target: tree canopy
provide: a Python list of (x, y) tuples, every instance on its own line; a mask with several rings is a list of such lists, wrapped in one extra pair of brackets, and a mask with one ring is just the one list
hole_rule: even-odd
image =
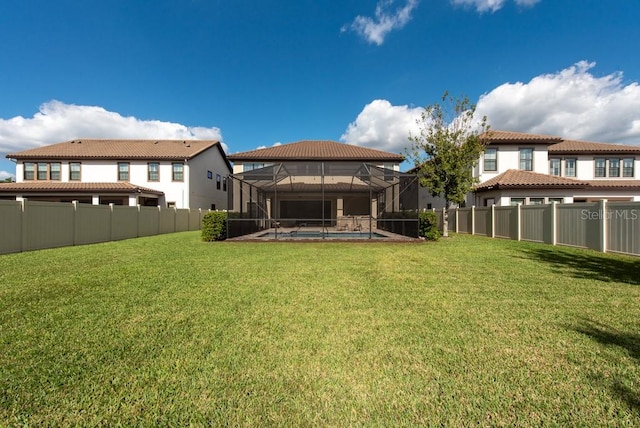
[(445, 92), (440, 102), (426, 107), (417, 122), (420, 131), (418, 135), (410, 135), (411, 146), (407, 150), (407, 158), (413, 162), (419, 178), (420, 185), (428, 189), (432, 196), (445, 198), (447, 208), (453, 203), (459, 204), (463, 202), (475, 183), (473, 171), (485, 146), (481, 135), (489, 130), (486, 116), (478, 120), (475, 116), (476, 106), (469, 101), (468, 97), (455, 98)]

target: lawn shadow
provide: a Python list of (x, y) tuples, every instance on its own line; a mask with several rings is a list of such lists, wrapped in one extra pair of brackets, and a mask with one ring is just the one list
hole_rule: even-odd
[(545, 248), (523, 249), (527, 258), (537, 260), (550, 264), (555, 271), (562, 275), (569, 275), (576, 278), (597, 280), (605, 282), (620, 282), (635, 285), (640, 285), (640, 259), (631, 259), (619, 257), (608, 257), (600, 253), (588, 251), (565, 251), (559, 247)]
[[(618, 330), (600, 323), (589, 320), (582, 320), (574, 330), (594, 340), (603, 345), (610, 346), (616, 346), (627, 351), (630, 357), (634, 359), (636, 364), (640, 364), (640, 334), (637, 330), (633, 332), (626, 332)], [(615, 379), (609, 387), (614, 396), (616, 396), (636, 412), (640, 412), (640, 392), (633, 390), (627, 386), (619, 379)]]

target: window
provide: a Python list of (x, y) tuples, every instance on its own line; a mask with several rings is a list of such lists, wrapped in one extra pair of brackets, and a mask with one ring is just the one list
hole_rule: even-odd
[(219, 190), (221, 189), (221, 176), (218, 174), (216, 174), (216, 189)]
[(209, 179), (213, 179), (213, 175), (212, 171), (207, 171), (207, 178)]
[(576, 177), (576, 159), (570, 158), (572, 159), (566, 159), (565, 162), (565, 175), (568, 177)]
[(49, 178), (51, 180), (57, 180), (57, 181), (61, 180), (61, 164), (59, 163), (51, 163), (50, 165)]
[(539, 205), (544, 204), (544, 198), (530, 198), (529, 201), (530, 205)]
[(630, 158), (623, 160), (623, 177), (634, 177), (634, 159)]
[(394, 164), (392, 163), (385, 163), (384, 165), (383, 163), (383, 168), (384, 180), (387, 181), (393, 181), (395, 177)]
[(184, 181), (184, 164), (182, 163), (173, 163), (172, 166), (172, 181)]
[(484, 171), (497, 171), (497, 148), (486, 148), (484, 155)]
[(34, 163), (29, 162), (25, 162), (24, 165), (24, 180), (34, 180), (35, 177), (34, 172)]
[(159, 181), (159, 163), (155, 162), (153, 162), (148, 164), (148, 181)]
[(619, 177), (620, 175), (620, 160), (618, 159), (609, 159), (609, 176), (612, 177)]
[(520, 170), (529, 171), (533, 170), (533, 148), (524, 148), (520, 150)]
[(81, 164), (78, 162), (70, 162), (69, 165), (69, 180), (72, 181), (77, 181), (81, 180)]
[(37, 180), (47, 180), (48, 172), (48, 164), (46, 163), (37, 163)]
[(549, 160), (549, 171), (550, 175), (556, 176), (560, 176), (561, 174), (561, 160), (559, 159), (553, 159), (553, 158)]
[(223, 187), (223, 191), (227, 192), (227, 177), (224, 177), (222, 183)]
[(562, 203), (564, 202), (564, 198), (554, 198), (550, 197), (549, 199), (549, 203), (557, 202), (558, 203)]
[(520, 204), (524, 205), (525, 201), (525, 198), (510, 198), (510, 205), (515, 206), (519, 204)]
[(595, 162), (595, 167), (594, 176), (597, 177), (605, 177), (606, 175), (606, 160), (603, 158), (597, 158), (593, 161)]
[(118, 165), (118, 181), (129, 181), (129, 163), (123, 162), (119, 162)]

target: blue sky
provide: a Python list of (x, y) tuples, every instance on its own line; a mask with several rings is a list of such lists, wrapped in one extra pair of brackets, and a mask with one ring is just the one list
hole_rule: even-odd
[(230, 153), (305, 139), (329, 139), (401, 153), (422, 106), (437, 102), (445, 90), (454, 95), (468, 95), (495, 129), (545, 133), (586, 140), (640, 144), (640, 58), (638, 54), (640, 3), (636, 0), (323, 0), (225, 0), (27, 0), (0, 3), (0, 36), (3, 52), (0, 58), (0, 178), (14, 174), (15, 165), (4, 157), (8, 153), (74, 138), (221, 138)]

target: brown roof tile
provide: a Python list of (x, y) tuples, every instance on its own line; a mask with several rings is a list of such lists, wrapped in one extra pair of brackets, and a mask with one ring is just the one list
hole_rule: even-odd
[(520, 170), (510, 169), (503, 173), (476, 186), (476, 191), (482, 191), (495, 190), (507, 188), (539, 187), (543, 188), (565, 188), (586, 187), (588, 182), (576, 180), (570, 178), (560, 177)]
[(92, 192), (115, 193), (127, 193), (138, 192), (158, 194), (163, 194), (163, 192), (126, 182), (110, 182), (106, 183), (88, 182), (69, 182), (47, 181), (35, 181), (31, 182), (11, 183), (0, 183), (0, 192), (23, 192), (27, 193), (40, 192)]
[(589, 187), (598, 188), (615, 188), (622, 189), (620, 188), (633, 189), (640, 189), (640, 180), (635, 180), (612, 179), (608, 180), (592, 180), (588, 181)]
[(68, 141), (9, 154), (5, 157), (15, 159), (164, 159), (169, 160), (190, 159), (220, 142), (213, 140), (124, 140), (102, 139), (82, 139)]
[(615, 153), (628, 154), (640, 154), (640, 145), (634, 145), (616, 144), (592, 142), (576, 140), (565, 140), (561, 142), (550, 146), (547, 151), (551, 154), (611, 154)]
[(496, 144), (523, 143), (529, 143), (533, 144), (537, 143), (544, 144), (554, 144), (562, 141), (561, 137), (547, 135), (515, 132), (498, 130), (489, 130), (481, 135), (481, 138), (489, 143)]
[(400, 162), (404, 160), (404, 156), (396, 154), (368, 148), (331, 141), (319, 140), (307, 140), (303, 141), (229, 155), (228, 159), (234, 161), (249, 161), (253, 160), (266, 161), (305, 160), (352, 160), (365, 161), (369, 160), (376, 161), (395, 161)]

